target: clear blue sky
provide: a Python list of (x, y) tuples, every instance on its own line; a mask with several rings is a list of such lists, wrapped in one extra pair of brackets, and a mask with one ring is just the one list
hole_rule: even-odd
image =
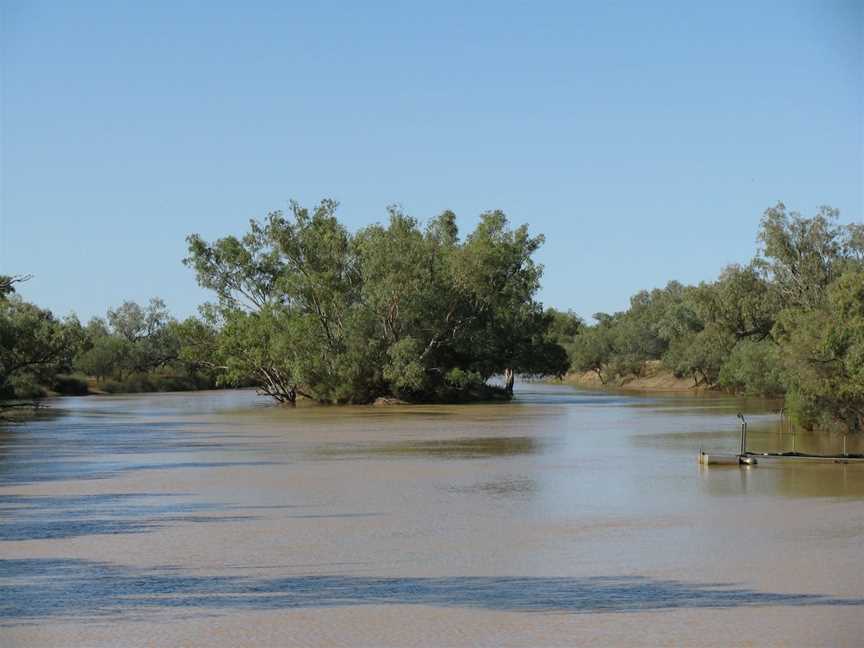
[(632, 293), (677, 279), (688, 283), (714, 278), (723, 265), (752, 257), (760, 212), (780, 200), (808, 215), (823, 203), (840, 208), (844, 222), (862, 220), (864, 176), (862, 123), (864, 2), (857, 0), (754, 2), (308, 2), (53, 2), (2, 0), (2, 186), (0, 196), (0, 273), (34, 273), (21, 292), (41, 305), (87, 318), (123, 301), (160, 295), (178, 315), (189, 315), (207, 297), (181, 263), (187, 233), (212, 238), (243, 231), (250, 217), (259, 217), (295, 198), (308, 205), (328, 196), (341, 201), (340, 215), (352, 229), (386, 218), (385, 205), (396, 203), (421, 220), (451, 208), (467, 232), (481, 211), (499, 208), (548, 238), (538, 258), (546, 265), (542, 302), (584, 314), (625, 308)]

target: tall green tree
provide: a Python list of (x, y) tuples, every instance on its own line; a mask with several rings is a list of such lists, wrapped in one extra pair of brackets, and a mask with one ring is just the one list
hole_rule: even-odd
[(864, 262), (864, 225), (854, 224), (845, 226), (838, 223), (839, 211), (829, 207), (822, 207), (816, 216), (807, 219), (797, 212), (788, 213), (782, 202), (764, 212), (758, 237), (763, 246), (761, 254), (754, 262), (757, 267), (764, 271), (780, 293), (784, 307), (816, 308), (821, 304), (828, 286), (846, 270)]

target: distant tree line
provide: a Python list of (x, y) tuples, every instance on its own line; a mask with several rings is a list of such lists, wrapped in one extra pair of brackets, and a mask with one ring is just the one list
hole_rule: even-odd
[(153, 298), (145, 308), (131, 301), (107, 312), (107, 318), (95, 318), (83, 326), (76, 317), (56, 318), (51, 312), (23, 300), (15, 293), (14, 285), (27, 277), (0, 277), (0, 399), (30, 399), (42, 397), (49, 391), (72, 395), (86, 394), (93, 389), (111, 393), (199, 389), (216, 386), (216, 378), (212, 370), (183, 359), (180, 352), (183, 345), (182, 332), (189, 324), (178, 322), (170, 316), (161, 300)]
[(788, 212), (782, 203), (765, 211), (759, 232), (760, 252), (747, 266), (727, 266), (716, 281), (688, 287), (673, 281), (664, 288), (640, 292), (631, 298), (628, 311), (594, 315), (595, 325), (584, 327), (567, 347), (575, 371), (594, 371), (605, 384), (641, 374), (648, 360), (659, 360), (679, 377), (691, 376), (693, 383), (740, 393), (786, 397), (786, 408), (798, 423), (808, 428), (837, 425), (853, 430), (864, 430), (864, 224), (838, 225), (836, 210), (824, 207), (812, 219)]
[(210, 242), (191, 234), (186, 263), (216, 299), (200, 308), (200, 317), (177, 321), (157, 297), (144, 306), (130, 301), (83, 325), (75, 316), (61, 318), (21, 298), (15, 291), (29, 276), (0, 277), (0, 399), (39, 397), (49, 390), (62, 393), (158, 391), (253, 385), (280, 402), (293, 403), (300, 396), (324, 403), (367, 403), (382, 397), (421, 403), (511, 397), (515, 375), (560, 376), (569, 370), (595, 372), (606, 385), (642, 374), (648, 361), (657, 361), (695, 385), (747, 394), (785, 396), (787, 410), (804, 427), (839, 425), (851, 430), (864, 429), (864, 224), (839, 225), (836, 211), (826, 207), (810, 219), (777, 205), (764, 213), (759, 231), (760, 252), (747, 266), (728, 266), (715, 281), (689, 287), (673, 281), (664, 288), (635, 294), (626, 312), (596, 314), (588, 327), (573, 313), (544, 309), (536, 299), (543, 268), (532, 259), (544, 238), (530, 235), (526, 226), (512, 228), (501, 211), (484, 213), (474, 231), (461, 238), (452, 212), (445, 212), (424, 225), (393, 207), (386, 225), (375, 224), (352, 233), (336, 218), (336, 202), (324, 201), (311, 210), (292, 203), (290, 213), (272, 212), (264, 222), (251, 221), (247, 233)]
[(146, 306), (127, 301), (115, 309), (108, 309), (106, 318), (92, 318), (85, 327), (82, 343), (73, 363), (73, 368), (96, 379), (96, 384), (100, 389), (110, 392), (177, 391), (212, 388), (217, 384), (215, 371), (187, 358), (183, 354), (186, 342), (185, 331), (194, 326), (194, 318), (181, 323), (172, 317), (161, 299), (153, 297)]

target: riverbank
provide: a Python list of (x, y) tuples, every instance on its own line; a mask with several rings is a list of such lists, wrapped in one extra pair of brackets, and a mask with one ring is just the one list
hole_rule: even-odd
[(0, 423), (5, 422), (13, 422), (27, 420), (32, 418), (41, 410), (41, 404), (38, 402), (12, 401), (0, 401)]
[(692, 378), (680, 378), (675, 376), (672, 371), (663, 366), (661, 361), (646, 361), (639, 376), (629, 376), (622, 379), (614, 379), (603, 382), (598, 374), (593, 371), (568, 373), (563, 380), (564, 383), (583, 388), (596, 389), (613, 388), (617, 390), (625, 390), (637, 392), (662, 392), (701, 393), (716, 391), (704, 385), (695, 386)]

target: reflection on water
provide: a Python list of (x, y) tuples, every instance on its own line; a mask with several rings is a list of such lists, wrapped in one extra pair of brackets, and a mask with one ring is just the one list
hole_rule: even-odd
[(348, 459), (362, 457), (406, 457), (415, 456), (448, 459), (461, 459), (501, 457), (540, 452), (542, 444), (538, 439), (529, 437), (478, 437), (468, 438), (442, 439), (425, 441), (420, 440), (374, 444), (331, 444), (317, 449), (315, 454), (320, 457)]
[(816, 463), (801, 464), (785, 460), (761, 459), (756, 467), (725, 469), (721, 467), (698, 466), (700, 487), (708, 494), (714, 496), (747, 496), (778, 495), (789, 498), (822, 497), (845, 498), (864, 498), (864, 466), (848, 464)]
[(774, 425), (773, 429), (767, 425), (748, 432), (748, 450), (755, 453), (765, 452), (770, 453), (793, 452), (821, 455), (841, 455), (845, 451), (849, 454), (859, 454), (864, 453), (864, 434), (855, 434), (845, 435), (834, 432), (815, 432), (801, 431), (782, 433), (780, 425)]
[(247, 512), (263, 507), (242, 507), (244, 515), (227, 513), (240, 507), (223, 504), (190, 501), (183, 493), (108, 493), (89, 495), (28, 496), (12, 495), (0, 496), (0, 541), (56, 539), (98, 535), (148, 533), (164, 527), (181, 523), (210, 523), (253, 519)]

